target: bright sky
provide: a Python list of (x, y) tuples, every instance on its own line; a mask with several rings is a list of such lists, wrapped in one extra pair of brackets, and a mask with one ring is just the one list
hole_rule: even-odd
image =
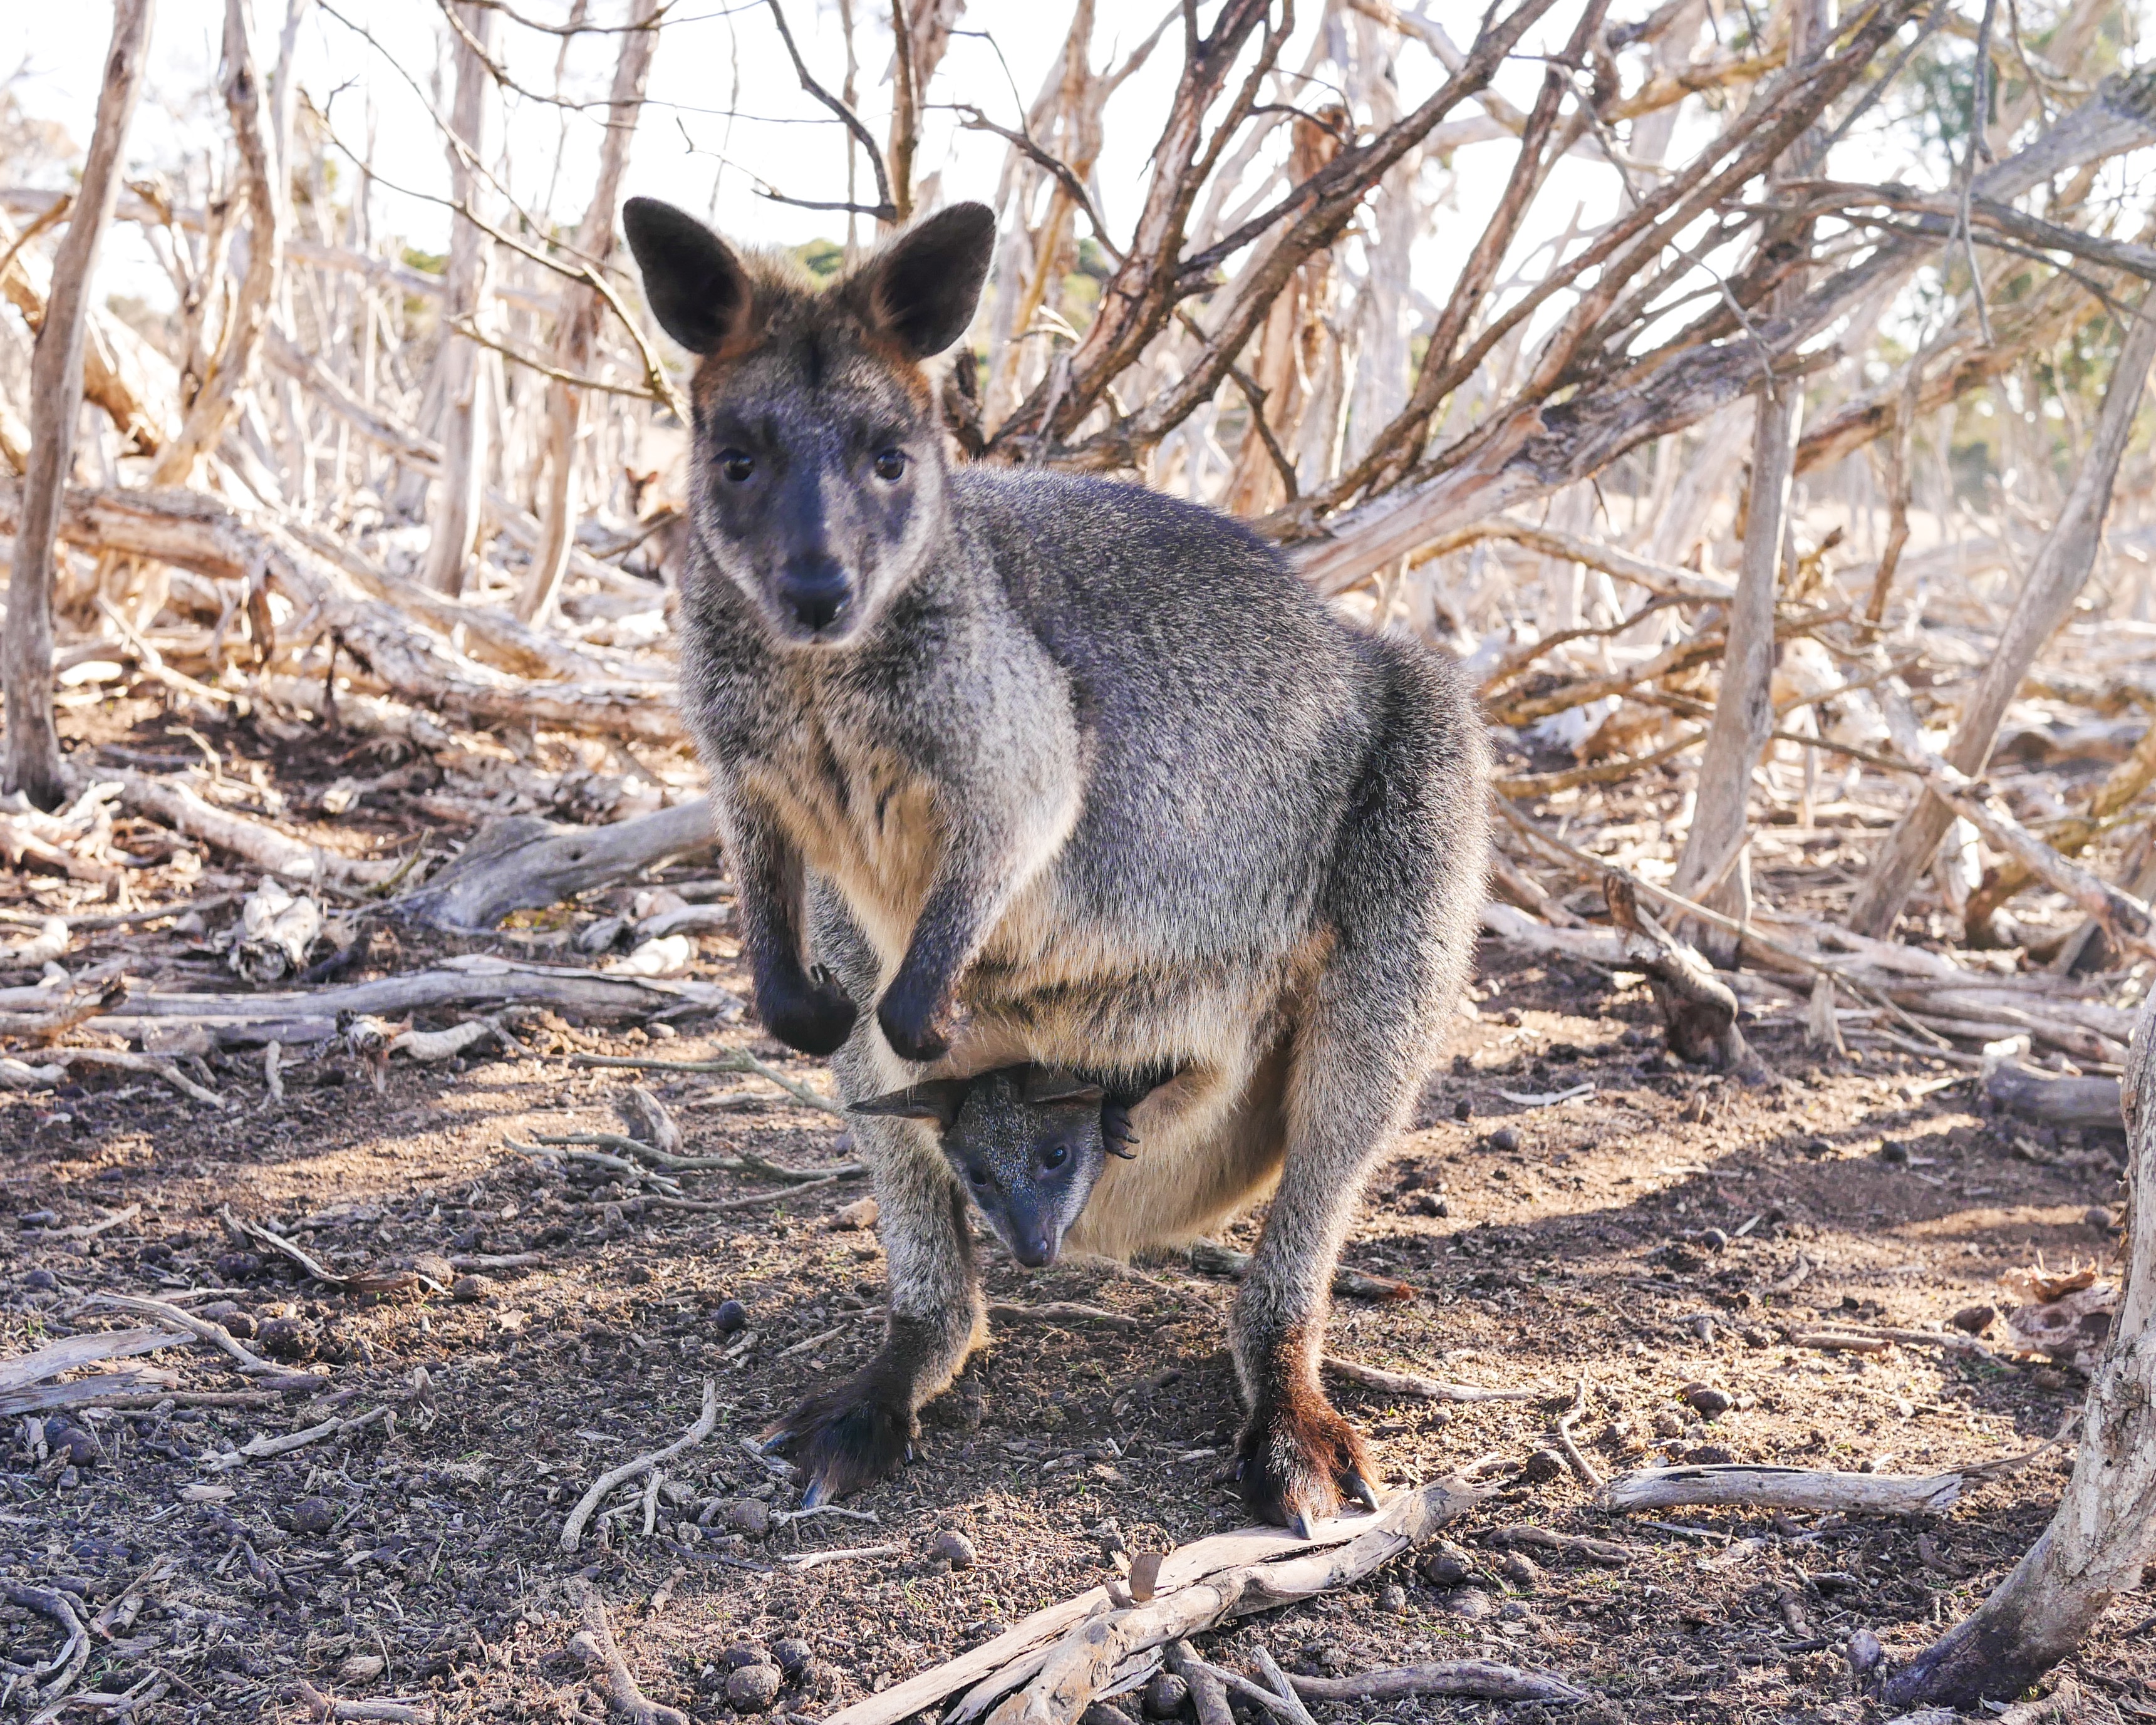
[[(756, 195), (759, 177), (798, 198), (837, 199), (845, 189), (843, 134), (798, 87), (764, 0), (674, 0), (634, 148), (628, 189), (672, 199), (745, 240), (784, 243), (844, 235), (844, 216), (792, 208)], [(347, 148), (363, 157), (370, 136), (380, 179), (439, 196), (447, 189), (445, 158), (426, 103), (447, 74), (447, 30), (435, 0), (326, 0), (310, 7), (298, 43), (297, 80)], [(223, 136), (213, 94), (223, 0), (159, 0), (149, 86), (130, 138), (130, 168), (167, 167)], [(105, 5), (49, 6), (19, 3), (0, 8), (0, 72), (29, 113), (59, 121), (86, 143), (110, 19)], [(1060, 54), (1071, 8), (1034, 0), (973, 0), (934, 92), (978, 102), (998, 123), (1014, 125)], [(502, 121), (509, 183), (531, 208), (545, 208), (561, 154), (552, 213), (572, 222), (588, 198), (603, 110), (574, 114), (511, 95)], [(1180, 29), (1173, 27), (1152, 59), (1111, 105), (1101, 170), (1105, 216), (1119, 237), (1136, 213), (1153, 138), (1179, 68)], [(961, 130), (949, 112), (927, 116), (920, 176), (939, 175), (942, 198), (993, 198), (1006, 147), (999, 138)], [(1466, 149), (1432, 247), (1435, 270), (1449, 275), (1464, 248), (1444, 237), (1479, 225), (1510, 167), (1511, 144)], [(888, 15), (871, 0), (856, 0), (862, 110), (880, 138), (887, 125)], [(837, 0), (786, 0), (789, 22), (816, 75), (835, 91), (844, 72)], [(1161, 21), (1160, 0), (1099, 0), (1094, 64), (1113, 64)], [(552, 91), (558, 40), (503, 18), (500, 37), (513, 76), (532, 90)], [(163, 300), (170, 290), (137, 236), (123, 230), (107, 249), (107, 288)], [(603, 100), (619, 39), (579, 37), (569, 54), (565, 90), (572, 100)], [(447, 231), (441, 208), (383, 192), (377, 212), (383, 228), (434, 249)], [(1578, 190), (1546, 199), (1568, 216), (1585, 198), (1590, 221), (1616, 193), (1609, 172), (1581, 164)], [(1442, 69), (1420, 45), (1404, 46), (1397, 68), (1404, 100), (1411, 105), (1440, 81)], [(1427, 11), (1462, 42), (1471, 38), (1480, 10), (1455, 0), (1430, 0)], [(258, 52), (266, 70), (275, 59), (282, 0), (255, 0)], [(1526, 60), (1507, 68), (1499, 86), (1530, 102), (1541, 67)], [(1303, 64), (1320, 8), (1305, 4), (1303, 26), (1281, 64)], [(520, 0), (525, 15), (556, 20), (567, 14), (566, 0)], [(625, 0), (592, 0), (592, 18), (613, 23), (626, 13)], [(1568, 31), (1571, 6), (1561, 4), (1548, 34)], [(865, 167), (860, 193), (873, 193)]]

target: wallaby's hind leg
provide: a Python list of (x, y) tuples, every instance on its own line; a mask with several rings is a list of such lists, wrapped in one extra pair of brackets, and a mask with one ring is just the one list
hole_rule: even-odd
[[(921, 1407), (950, 1384), (985, 1327), (985, 1312), (963, 1194), (927, 1130), (917, 1122), (855, 1116), (850, 1129), (874, 1174), (888, 1271), (890, 1315), (883, 1343), (872, 1359), (831, 1390), (803, 1401), (763, 1434), (768, 1447), (790, 1455), (809, 1477), (803, 1507), (839, 1497), (886, 1476), (906, 1459)], [(811, 890), (814, 949), (855, 999), (875, 999), (876, 973), (874, 955), (828, 891)], [(872, 1027), (864, 1019), (832, 1062), (843, 1094), (850, 1101), (882, 1093), (898, 1081), (880, 1065)]]
[(1468, 964), (1484, 886), (1483, 753), (1476, 719), (1436, 665), (1381, 643), (1394, 659), (1392, 710), (1376, 716), (1379, 743), (1348, 814), (1325, 897), (1334, 944), (1299, 1019), (1284, 1107), (1286, 1147), (1280, 1186), (1233, 1315), (1233, 1348), (1250, 1415), (1239, 1445), (1240, 1481), (1255, 1512), (1292, 1527), (1336, 1512), (1345, 1498), (1377, 1507), (1369, 1456), (1357, 1433), (1328, 1402), (1317, 1378), (1334, 1266), (1356, 1210), (1365, 1169), (1405, 1125)]

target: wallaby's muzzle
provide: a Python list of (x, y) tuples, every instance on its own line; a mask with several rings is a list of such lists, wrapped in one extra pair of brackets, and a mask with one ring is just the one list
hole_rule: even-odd
[(855, 583), (842, 564), (827, 554), (799, 554), (788, 558), (773, 584), (773, 595), (793, 624), (806, 637), (824, 639), (850, 632), (856, 598)]

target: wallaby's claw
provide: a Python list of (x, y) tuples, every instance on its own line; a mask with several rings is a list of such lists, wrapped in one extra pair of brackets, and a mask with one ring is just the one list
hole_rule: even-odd
[(888, 1476), (909, 1455), (915, 1424), (910, 1411), (874, 1394), (872, 1388), (849, 1381), (834, 1390), (801, 1403), (765, 1435), (765, 1452), (788, 1454), (809, 1481), (802, 1507), (811, 1507), (845, 1497)]
[(1239, 1440), (1239, 1478), (1246, 1502), (1257, 1517), (1308, 1538), (1310, 1524), (1339, 1513), (1343, 1500), (1350, 1497), (1375, 1508), (1375, 1491), (1368, 1482), (1373, 1466), (1358, 1435), (1313, 1384), (1260, 1401)]
[(955, 1017), (952, 1004), (948, 999), (926, 999), (901, 982), (886, 993), (876, 1009), (877, 1021), (891, 1048), (904, 1060), (925, 1064), (939, 1059), (949, 1051)]

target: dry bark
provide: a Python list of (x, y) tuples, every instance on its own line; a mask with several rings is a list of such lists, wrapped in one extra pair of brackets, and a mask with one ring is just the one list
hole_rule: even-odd
[(2029, 1553), (1979, 1609), (1886, 1681), (1883, 1696), (1892, 1707), (1972, 1706), (1986, 1697), (2005, 1699), (2020, 1693), (2075, 1649), (2115, 1599), (2139, 1588), (2144, 1569), (2156, 1557), (2156, 1206), (2148, 1198), (2156, 1189), (2156, 998), (2144, 1007), (2123, 1089), (2133, 1216), (2128, 1242), (2128, 1267), (2107, 1340), (2089, 1388), (2075, 1466), (2052, 1521)]
[(0, 790), (24, 793), (40, 809), (57, 807), (66, 790), (53, 704), (52, 602), (59, 518), (74, 447), (92, 270), (118, 194), (122, 146), (139, 92), (148, 48), (154, 0), (118, 0), (95, 128), (68, 230), (61, 243), (33, 359), (30, 438), (0, 655), (0, 693), (4, 693), (5, 756), (0, 762)]
[(403, 912), (431, 927), (452, 930), (490, 929), (515, 910), (548, 906), (603, 886), (629, 879), (669, 858), (701, 852), (717, 843), (708, 800), (701, 798), (602, 829), (565, 826), (531, 816), (510, 817), (487, 824), (454, 861), (399, 901)]
[(1603, 1506), (1614, 1512), (1659, 1510), (1681, 1506), (1738, 1506), (1829, 1512), (1893, 1514), (1933, 1514), (1957, 1502), (1966, 1482), (1961, 1472), (1915, 1477), (1738, 1465), (1702, 1465), (1638, 1471), (1614, 1478), (1604, 1490)]

